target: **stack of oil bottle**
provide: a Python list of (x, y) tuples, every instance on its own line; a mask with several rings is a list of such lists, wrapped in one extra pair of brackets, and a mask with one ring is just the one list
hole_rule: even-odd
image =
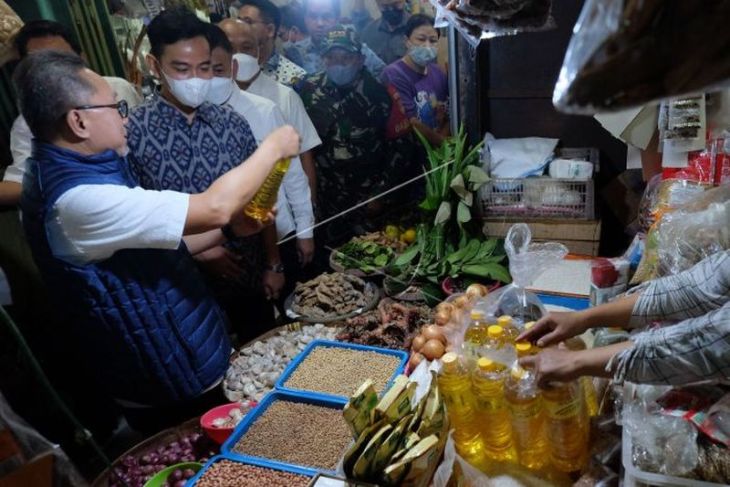
[(530, 343), (514, 341), (522, 330), (531, 327), (534, 323), (520, 324), (508, 316), (493, 318), (476, 309), (471, 312), (470, 323), (466, 330), (461, 354), (447, 353), (442, 359), (443, 366), (438, 378), (439, 385), (454, 432), (454, 440), (458, 453), (476, 467), (487, 466), (496, 462), (513, 462), (535, 471), (556, 470), (562, 472), (573, 472), (581, 469), (587, 459), (590, 426), (588, 417), (596, 414), (597, 407), (595, 393), (590, 380), (553, 384), (547, 389), (538, 389), (533, 371), (520, 366), (518, 360), (527, 355), (539, 353), (540, 349)]

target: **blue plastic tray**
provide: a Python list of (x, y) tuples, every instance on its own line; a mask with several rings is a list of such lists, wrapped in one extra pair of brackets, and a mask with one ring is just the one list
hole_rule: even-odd
[(288, 388), (284, 385), (296, 369), (316, 347), (323, 347), (342, 348), (363, 351), (373, 352), (400, 358), (400, 363), (387, 383), (383, 391), (379, 392), (381, 396), (389, 389), (396, 377), (404, 372), (407, 363), (409, 359), (408, 353), (401, 351), (377, 347), (367, 346), (342, 342), (323, 340), (314, 340), (296, 357), (294, 358), (280, 376), (275, 385), (275, 389), (281, 391), (286, 392), (301, 393), (329, 400), (349, 400), (349, 396), (341, 396), (320, 392)]
[(253, 459), (242, 461), (230, 458), (227, 458), (221, 455), (218, 455), (211, 458), (203, 467), (200, 471), (186, 483), (186, 487), (193, 487), (207, 470), (216, 462), (224, 459), (227, 460), (250, 465), (297, 474), (309, 477), (313, 477), (312, 474), (298, 467), (292, 466), (274, 466), (266, 464), (263, 462)]
[(255, 465), (300, 473), (313, 476), (319, 471), (335, 473), (334, 470), (319, 469), (315, 467), (292, 464), (272, 459), (241, 454), (233, 451), (233, 448), (262, 414), (276, 401), (285, 401), (310, 404), (342, 410), (347, 401), (340, 399), (332, 400), (313, 396), (308, 394), (277, 391), (272, 391), (264, 397), (255, 409), (248, 413), (237, 426), (221, 448), (222, 457), (244, 463), (249, 462)]

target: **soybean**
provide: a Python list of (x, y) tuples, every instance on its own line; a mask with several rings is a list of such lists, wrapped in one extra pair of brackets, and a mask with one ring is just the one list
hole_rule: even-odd
[(238, 453), (282, 461), (288, 463), (323, 469), (334, 470), (346, 447), (352, 440), (348, 427), (344, 420), (341, 409), (336, 409), (309, 404), (286, 401), (275, 401), (261, 415), (233, 448)]
[(369, 379), (373, 381), (376, 392), (380, 394), (385, 388), (388, 381), (394, 374), (400, 363), (400, 359), (393, 356), (371, 351), (365, 351), (343, 348), (319, 346), (313, 349), (294, 371), (286, 382), (285, 387), (293, 389), (319, 392), (348, 397), (352, 395), (362, 383)]
[(261, 486), (272, 487), (305, 487), (311, 482), (307, 476), (239, 463), (228, 460), (221, 460), (214, 463), (200, 478), (195, 484), (196, 487), (257, 487)]

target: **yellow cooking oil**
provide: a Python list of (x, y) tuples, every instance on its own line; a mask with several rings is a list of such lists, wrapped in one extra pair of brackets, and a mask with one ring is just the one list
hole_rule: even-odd
[(504, 347), (506, 343), (507, 337), (504, 328), (498, 325), (491, 325), (487, 327), (487, 334), (486, 339), (484, 343), (485, 348), (492, 350), (498, 350)]
[(438, 376), (439, 391), (443, 396), (450, 422), (454, 429), (453, 437), (457, 451), (470, 462), (475, 465), (481, 465), (485, 458), (484, 447), (477, 421), (474, 396), (472, 392), (470, 373), (468, 366), (467, 359), (450, 351), (442, 357), (442, 368)]
[(599, 404), (595, 388), (591, 377), (584, 376), (579, 379), (582, 390), (584, 401), (585, 401), (586, 411), (589, 417), (594, 417), (598, 415), (599, 411)]
[[(541, 470), (549, 464), (549, 455), (544, 407), (542, 397), (536, 383), (533, 371), (526, 369), (515, 363), (510, 372), (505, 383), (505, 397), (510, 411), (513, 439), (520, 464), (530, 469)], [(518, 357), (528, 356), (534, 353), (532, 345), (526, 342), (518, 342), (515, 346)]]
[(246, 215), (256, 220), (261, 221), (265, 220), (267, 215), (277, 202), (278, 192), (281, 183), (289, 168), (291, 159), (289, 158), (283, 158), (276, 163), (272, 171), (267, 177), (262, 185), (245, 208), (244, 211)]
[(489, 458), (500, 461), (516, 460), (512, 442), (512, 435), (509, 409), (505, 399), (504, 388), (507, 371), (506, 367), (486, 357), (481, 357), (477, 362), (477, 366), (472, 375), (472, 386), (476, 400), (478, 421), (480, 425), (486, 453)]
[(504, 331), (507, 342), (514, 343), (517, 337), (520, 333), (519, 329), (514, 321), (511, 316), (504, 315), (497, 318), (497, 325), (502, 327)]
[(547, 423), (547, 434), (551, 463), (554, 468), (563, 472), (572, 472), (580, 470), (583, 466), (587, 458), (589, 431), (588, 419), (585, 409), (580, 385), (578, 381), (567, 383), (556, 383), (542, 391)]
[(476, 360), (479, 347), (483, 345), (487, 336), (487, 323), (485, 317), (484, 312), (477, 310), (472, 310), (470, 314), (470, 323), (465, 332), (463, 348), (465, 354), (471, 359)]

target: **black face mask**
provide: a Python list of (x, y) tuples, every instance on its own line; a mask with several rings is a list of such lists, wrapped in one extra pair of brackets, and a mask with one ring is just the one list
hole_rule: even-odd
[(398, 25), (402, 20), (405, 12), (401, 9), (390, 9), (382, 11), (382, 15), (386, 22), (392, 25)]

